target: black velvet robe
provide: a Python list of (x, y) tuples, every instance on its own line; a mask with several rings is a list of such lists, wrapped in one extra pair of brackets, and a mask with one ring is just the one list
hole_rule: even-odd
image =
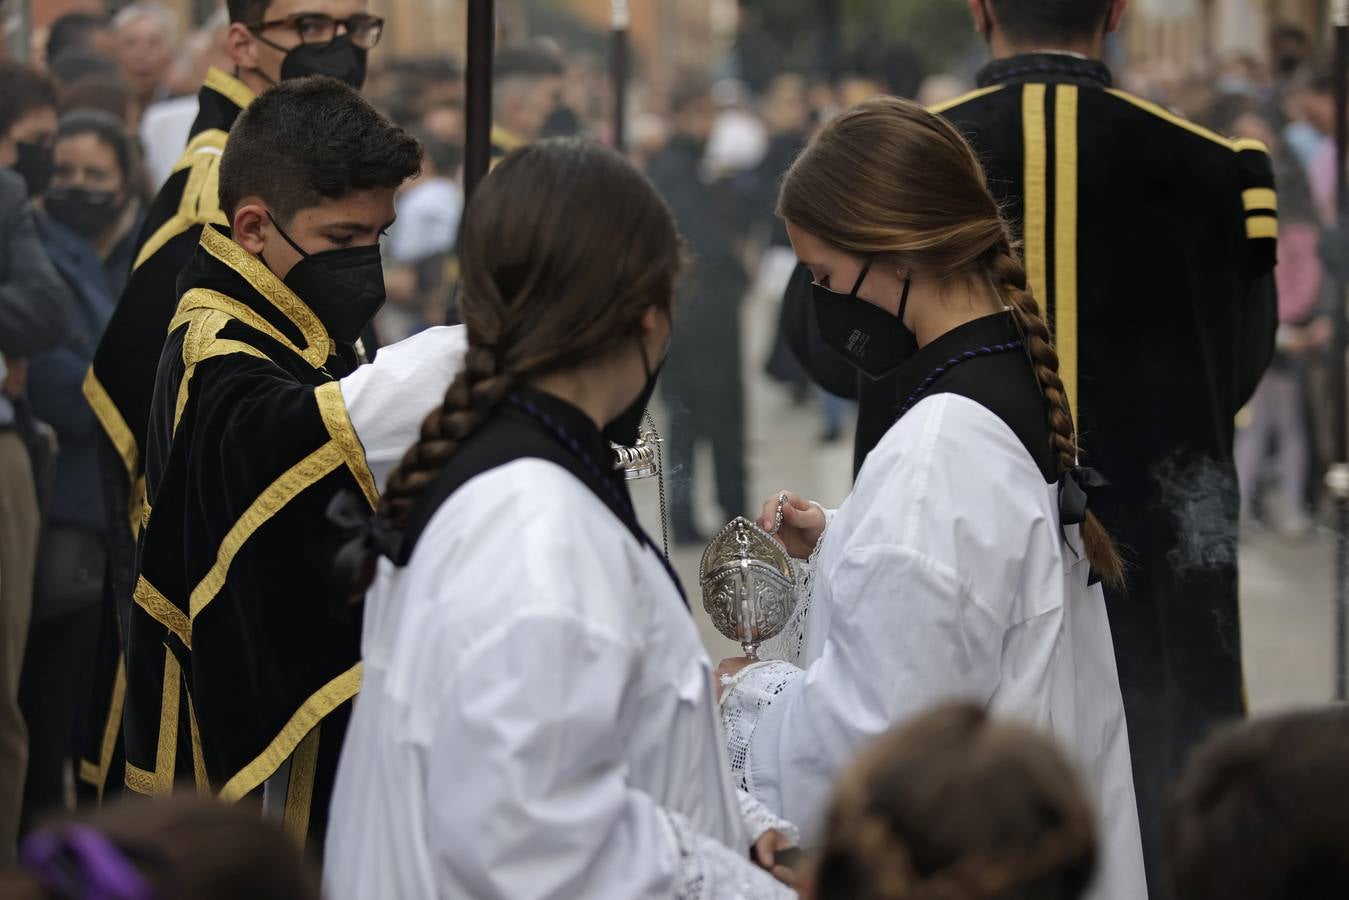
[(126, 783), (137, 792), (158, 795), (183, 780), (230, 803), (256, 792), (268, 781), (266, 805), (284, 816), (286, 829), (298, 840), (321, 843), (341, 739), (360, 680), (359, 617), (338, 614), (329, 604), (329, 571), (340, 533), (326, 519), (328, 503), (339, 491), (355, 491), (374, 506), (377, 492), (336, 382), (358, 364), (353, 347), (336, 345), (311, 310), (260, 262), (211, 225), (182, 280), (184, 291), (162, 352), (145, 438), (146, 498), (127, 651)]
[(226, 224), (218, 203), (218, 165), (228, 132), (240, 112), (253, 98), (251, 90), (240, 81), (215, 68), (210, 70), (199, 93), (199, 112), (184, 153), (150, 207), (140, 234), (132, 275), (101, 340), (83, 390), (107, 438), (101, 452), (105, 502), (109, 520), (110, 548), (104, 619), (82, 744), (84, 751), (77, 782), (84, 798), (92, 800), (120, 791), (122, 773), (119, 725), (125, 693), (122, 638), (131, 604), (135, 547), (144, 493), (143, 442), (160, 351), (178, 300), (177, 279), (196, 249), (203, 225), (209, 223)]
[[(1100, 513), (1132, 564), (1127, 592), (1106, 591), (1128, 724), (1150, 887), (1154, 900), (1164, 897), (1161, 875), (1166, 793), (1192, 747), (1218, 723), (1244, 715), (1236, 559), (1239, 500), (1232, 454), (1235, 416), (1252, 394), (1272, 356), (1277, 302), (1272, 273), (1276, 258), (1277, 208), (1271, 160), (1259, 142), (1226, 139), (1112, 87), (1105, 65), (1063, 54), (1034, 54), (993, 62), (979, 76), (979, 89), (935, 110), (961, 128), (983, 161), (992, 189), (1023, 241), (1031, 285), (1049, 320), (1078, 422), (1085, 463), (1098, 469), (1118, 488), (1119, 514)], [(785, 298), (788, 343), (824, 388), (860, 400), (855, 459), (857, 467), (890, 426), (903, 397), (895, 381), (859, 379), (818, 343), (807, 272), (798, 272)]]

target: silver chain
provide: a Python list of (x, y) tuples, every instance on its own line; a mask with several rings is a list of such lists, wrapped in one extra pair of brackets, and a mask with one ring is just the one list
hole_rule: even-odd
[(650, 411), (645, 411), (644, 416), (645, 423), (653, 436), (656, 459), (656, 471), (655, 475), (658, 485), (663, 551), (668, 561), (670, 556), (668, 528), (668, 518), (662, 447), (663, 440), (658, 431)]

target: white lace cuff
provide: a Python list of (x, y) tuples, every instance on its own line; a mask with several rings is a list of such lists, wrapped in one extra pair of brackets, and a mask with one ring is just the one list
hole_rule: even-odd
[(753, 795), (754, 789), (749, 763), (750, 749), (754, 731), (763, 713), (787, 687), (803, 675), (804, 671), (789, 663), (778, 661), (763, 661), (751, 665), (742, 670), (724, 687), (721, 702), (722, 718), (733, 777), (737, 787)]
[(684, 817), (668, 810), (662, 810), (675, 835), (680, 857), (680, 864), (673, 895), (678, 900), (786, 900), (797, 897), (795, 892), (778, 882), (773, 877), (750, 861), (747, 853), (738, 853), (706, 835), (696, 832)]
[(755, 843), (769, 831), (777, 831), (789, 840), (795, 846), (800, 846), (800, 834), (797, 826), (773, 813), (764, 803), (743, 789), (737, 789), (737, 795), (740, 803), (741, 815), (751, 842)]

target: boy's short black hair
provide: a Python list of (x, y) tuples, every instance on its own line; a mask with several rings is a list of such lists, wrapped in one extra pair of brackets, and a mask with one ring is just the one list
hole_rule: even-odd
[(1214, 737), (1195, 753), (1176, 791), (1171, 814), (1169, 842), (1171, 895), (1186, 900), (1285, 900), (1327, 900), (1349, 896), (1349, 819), (1344, 806), (1349, 792), (1349, 708), (1337, 707), (1282, 715), (1235, 726)]
[(231, 220), (244, 197), (259, 196), (283, 226), (299, 211), (359, 190), (397, 187), (420, 171), (423, 150), (416, 140), (379, 113), (351, 87), (330, 77), (310, 77), (285, 81), (262, 94), (241, 114), (232, 128), (220, 163), (219, 187), (221, 208)]
[(237, 22), (252, 26), (260, 24), (264, 21), (264, 16), (270, 0), (227, 0), (226, 4), (230, 22)]
[(0, 93), (0, 137), (7, 136), (17, 121), (35, 110), (46, 108), (56, 109), (56, 89), (51, 79), (26, 64), (0, 59), (0, 85), (4, 86)]
[(1078, 39), (1096, 34), (1104, 25), (1112, 0), (991, 0), (998, 24), (1011, 40), (1018, 42), (1042, 42), (1047, 44)]

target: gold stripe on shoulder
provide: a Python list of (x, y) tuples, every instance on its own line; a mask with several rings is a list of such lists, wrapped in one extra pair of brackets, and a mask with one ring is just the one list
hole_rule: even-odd
[(215, 562), (191, 593), (189, 603), (189, 618), (193, 622), (223, 589), (231, 566), (238, 553), (254, 533), (300, 494), (340, 467), (344, 461), (343, 453), (334, 442), (328, 441), (296, 463), (268, 486), (248, 507), (225, 535), (218, 550)]
[(1048, 168), (1047, 125), (1045, 105), (1047, 90), (1044, 84), (1031, 83), (1023, 86), (1022, 117), (1024, 152), (1024, 250), (1029, 284), (1043, 312), (1048, 301), (1047, 243), (1048, 239)]
[(240, 80), (216, 67), (210, 67), (207, 72), (203, 83), (205, 87), (224, 97), (232, 102), (241, 109), (245, 108), (256, 98), (256, 94)]
[(219, 210), (218, 197), (209, 199), (203, 204), (202, 199), (207, 190), (218, 192), (218, 178), (219, 154), (197, 152), (192, 156), (187, 180), (180, 198), (177, 211), (147, 239), (140, 249), (132, 269), (138, 269), (174, 238), (195, 226), (211, 224), (227, 225), (224, 217)]
[(1265, 143), (1259, 140), (1250, 138), (1235, 139), (1232, 143), (1232, 147), (1236, 152), (1253, 151), (1269, 155), (1270, 151)]
[(1278, 207), (1277, 194), (1274, 189), (1266, 188), (1251, 188), (1243, 191), (1242, 195), (1244, 207), (1247, 211), (1258, 210), (1266, 210), (1277, 211)]
[(934, 114), (942, 114), (956, 107), (1002, 90), (1005, 85), (995, 85), (974, 90), (952, 99), (926, 107), (927, 111)]
[(1248, 239), (1278, 239), (1278, 219), (1272, 216), (1251, 216), (1246, 219), (1246, 230)]
[(1238, 149), (1233, 142), (1219, 134), (1190, 121), (1156, 104), (1121, 90), (1109, 88), (1108, 93), (1133, 105), (1178, 127), (1232, 150)]
[(235, 242), (208, 225), (203, 229), (200, 244), (213, 257), (242, 276), (246, 281), (298, 328), (306, 342), (306, 348), (298, 352), (313, 368), (321, 367), (332, 353), (332, 343), (322, 324), (309, 307), (263, 264)]
[(217, 157), (222, 154), (228, 136), (227, 132), (220, 129), (207, 129), (192, 137), (188, 143), (183, 153), (173, 167), (172, 172), (178, 172), (189, 168), (196, 162), (199, 155), (208, 155)]
[(342, 451), (348, 468), (358, 483), (372, 510), (378, 505), (379, 496), (366, 460), (365, 451), (351, 422), (340, 389), (340, 384), (334, 380), (315, 389), (315, 398), (322, 418), (330, 436)]
[(138, 463), (138, 448), (136, 439), (117, 407), (91, 367), (86, 374), (82, 387), (82, 392), (93, 412), (116, 449), (127, 472), (129, 482), (134, 480)]
[(256, 758), (232, 777), (221, 790), (219, 797), (223, 802), (234, 803), (251, 793), (276, 771), (295, 751), (299, 744), (329, 714), (358, 693), (362, 682), (363, 666), (358, 663), (329, 682), (304, 701), (276, 736)]

